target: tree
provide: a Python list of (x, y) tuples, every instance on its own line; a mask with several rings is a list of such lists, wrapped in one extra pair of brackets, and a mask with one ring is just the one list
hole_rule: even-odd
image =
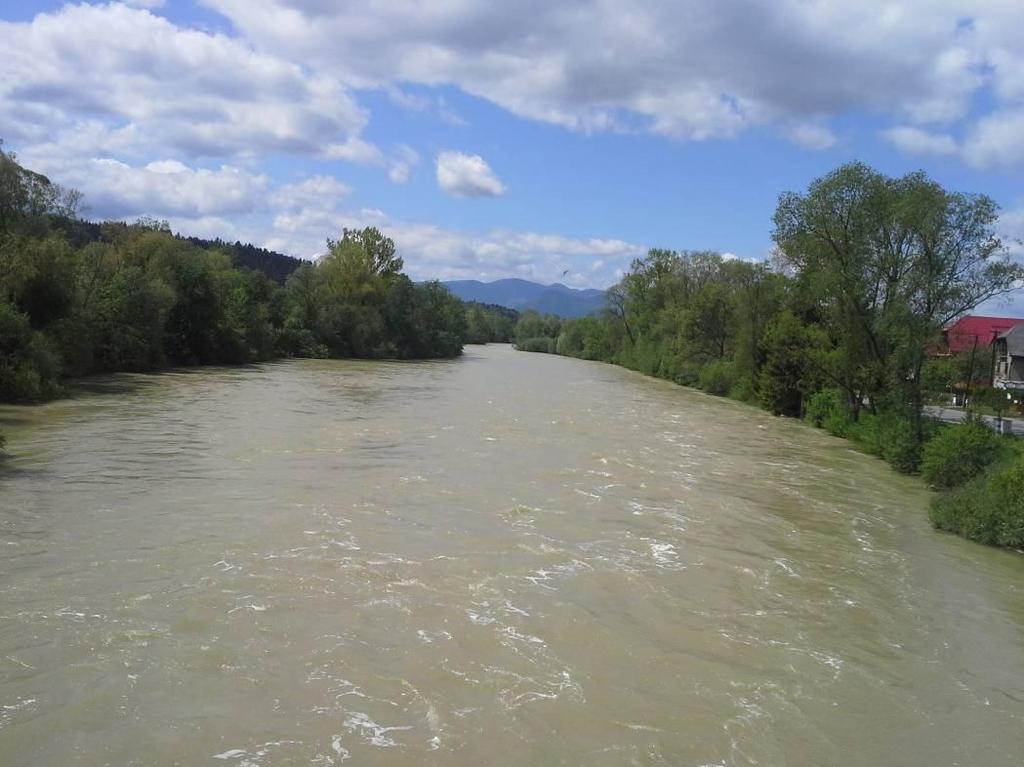
[(944, 324), (983, 301), (1006, 292), (1024, 276), (1024, 269), (1010, 262), (994, 230), (998, 207), (989, 198), (947, 192), (920, 172), (896, 179), (888, 178), (860, 163), (847, 164), (811, 184), (806, 193), (783, 193), (776, 212), (774, 237), (782, 260), (793, 271), (811, 311), (821, 317), (834, 350), (823, 358), (822, 373), (844, 392), (854, 419), (866, 400), (872, 406), (907, 407), (917, 435), (921, 439), (922, 371), (926, 349)]
[(329, 253), (325, 259), (337, 259), (346, 271), (363, 273), (374, 276), (390, 277), (400, 273), (404, 265), (403, 259), (397, 256), (394, 242), (374, 227), (367, 227), (361, 230), (344, 228), (341, 240), (326, 240)]

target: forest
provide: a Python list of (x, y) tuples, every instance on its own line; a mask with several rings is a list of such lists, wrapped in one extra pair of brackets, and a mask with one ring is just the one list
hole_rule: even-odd
[(37, 402), (61, 395), (68, 379), (113, 371), (152, 371), (175, 365), (241, 364), (280, 357), (443, 358), (461, 355), (463, 342), (509, 341), (516, 313), (496, 307), (464, 304), (436, 282), (416, 284), (405, 273), (393, 241), (374, 228), (344, 230), (338, 240), (328, 240), (325, 255), (314, 264), (246, 245), (174, 236), (165, 222), (146, 219), (133, 223), (84, 221), (79, 215), (81, 196), (20, 165), (14, 155), (0, 150), (0, 402)]
[[(516, 348), (603, 361), (760, 406), (774, 414), (803, 418), (880, 456), (904, 473), (921, 473), (930, 484), (946, 491), (932, 506), (934, 524), (987, 543), (1024, 547), (1024, 460), (1016, 443), (973, 421), (961, 426), (940, 426), (925, 416), (924, 404), (960, 386), (985, 387), (989, 375), (972, 359), (938, 354), (942, 327), (980, 304), (1016, 289), (1024, 275), (996, 234), (998, 208), (988, 196), (949, 192), (920, 172), (894, 179), (852, 162), (813, 182), (806, 191), (781, 194), (774, 217), (773, 258), (760, 263), (725, 258), (717, 253), (652, 249), (608, 293), (608, 304), (602, 315), (570, 320), (524, 312), (515, 329)], [(1005, 392), (996, 392), (995, 401), (1005, 405)], [(984, 390), (976, 392), (975, 402), (986, 400)]]

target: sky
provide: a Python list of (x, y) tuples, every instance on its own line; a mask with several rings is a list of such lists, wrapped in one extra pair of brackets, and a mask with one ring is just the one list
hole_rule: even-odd
[[(715, 250), (744, 259), (764, 259), (771, 251), (772, 216), (780, 192), (797, 191), (844, 162), (861, 160), (892, 176), (922, 169), (950, 190), (988, 194), (1002, 206), (999, 229), (1015, 258), (1024, 253), (1024, 7), (1019, 0), (906, 0), (899, 2), (832, 0), (519, 0), (513, 3), (469, 0), (140, 0), (102, 3), (6, 0), (0, 5), (0, 137), (23, 164), (84, 193), (88, 218), (165, 218), (179, 233), (250, 242), (309, 259), (345, 227), (377, 226), (394, 239), (414, 279), (492, 279), (511, 277), (605, 288), (650, 247)], [(1023, 298), (988, 310), (1024, 312)]]

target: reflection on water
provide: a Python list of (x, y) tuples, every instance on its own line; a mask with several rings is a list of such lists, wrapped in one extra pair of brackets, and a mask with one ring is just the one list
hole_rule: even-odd
[(416, 364), (312, 361), (101, 379), (76, 398), (39, 408), (4, 410), (14, 455), (0, 472), (0, 749), (4, 764), (352, 764), (1018, 765), (1024, 752), (1024, 558), (930, 532), (925, 515), (927, 495), (917, 483), (811, 429), (611, 367), (494, 347), (472, 347), (464, 360)]

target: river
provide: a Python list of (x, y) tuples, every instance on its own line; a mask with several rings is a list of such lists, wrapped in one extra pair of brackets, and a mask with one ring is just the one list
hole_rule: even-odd
[(14, 765), (659, 765), (1024, 765), (1024, 557), (931, 531), (922, 484), (812, 428), (613, 367), (488, 345), (450, 362), (299, 361), (96, 379), (74, 398), (39, 407), (2, 409), (11, 455), (0, 469), (0, 764)]

